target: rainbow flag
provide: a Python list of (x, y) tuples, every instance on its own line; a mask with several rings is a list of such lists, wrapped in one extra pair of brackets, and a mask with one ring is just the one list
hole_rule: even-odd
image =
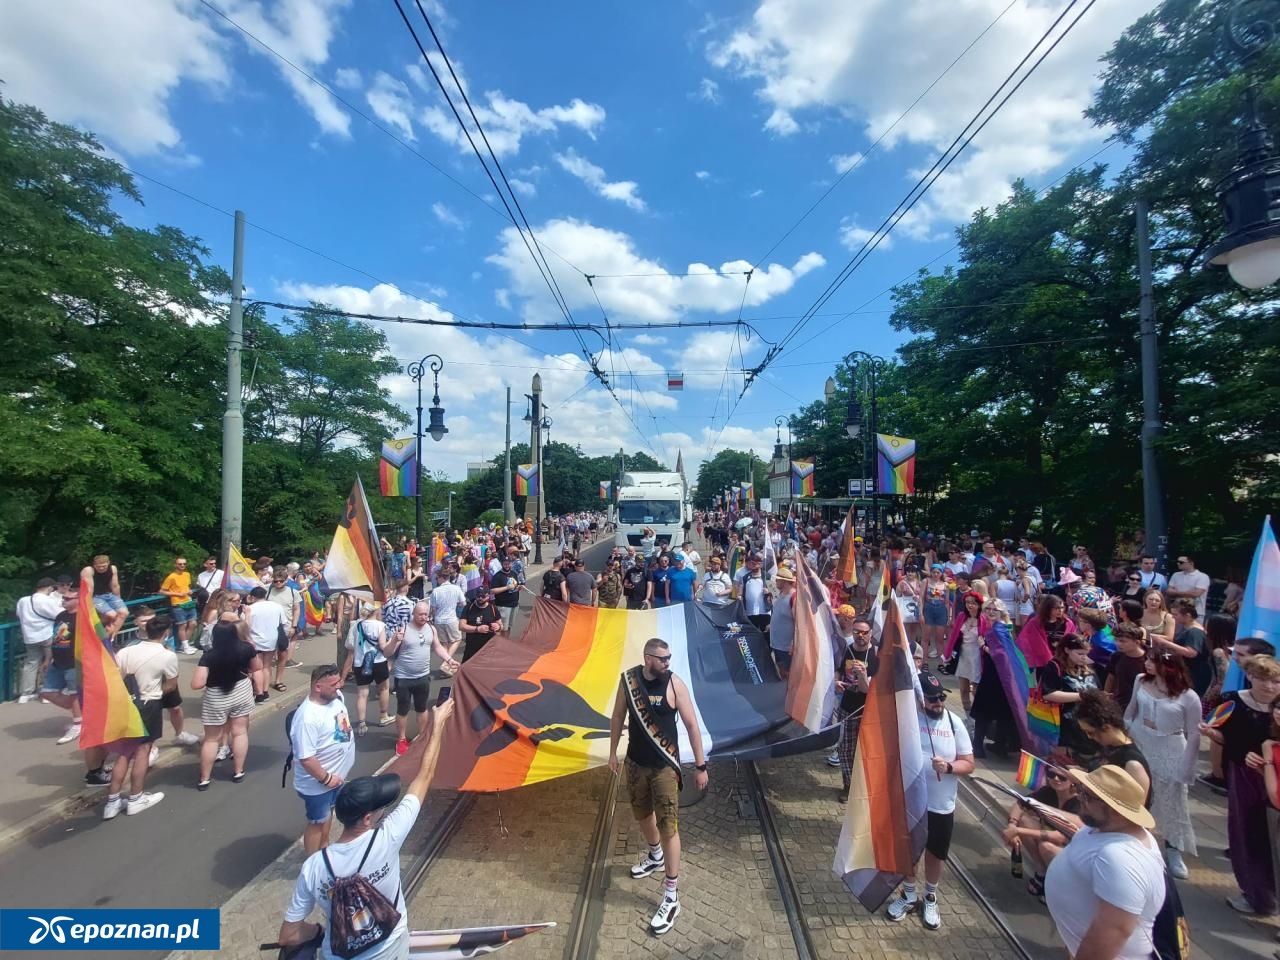
[(229, 543), (229, 555), (224, 576), (223, 588), (240, 594), (244, 594), (261, 585), (261, 580), (241, 553), (234, 543)]
[(346, 592), (363, 599), (372, 599), (382, 603), (386, 598), (380, 547), (375, 526), (361, 480), (358, 476), (347, 499), (329, 550), (324, 570), (325, 582), (331, 593)]
[(891, 602), (885, 615), (880, 662), (863, 711), (848, 801), (833, 864), (834, 872), (868, 911), (876, 911), (907, 873), (913, 870), (924, 849), (927, 829), (927, 777), (933, 773), (926, 764), (915, 692), (916, 675), (898, 605)]
[(1060, 707), (1056, 704), (1046, 702), (1038, 691), (1032, 691), (1027, 708), (1026, 721), (1029, 732), (1051, 748), (1058, 744), (1060, 735)]
[(815, 465), (813, 460), (796, 459), (791, 461), (790, 472), (790, 491), (792, 497), (811, 497), (815, 495), (815, 480), (814, 473)]
[(517, 466), (516, 474), (514, 478), (515, 496), (532, 497), (538, 496), (539, 490), (539, 470), (537, 464), (522, 464)]
[(381, 457), (379, 465), (379, 476), (380, 492), (382, 496), (391, 497), (404, 496), (409, 497), (416, 496), (419, 470), (417, 437), (383, 441), (381, 445)]
[(745, 554), (744, 549), (741, 544), (733, 546), (728, 557), (727, 571), (731, 580), (735, 578), (736, 574), (743, 564)]
[(1032, 791), (1039, 789), (1045, 783), (1045, 775), (1051, 764), (1024, 750), (1020, 754), (1019, 764), (1015, 776), (1015, 782), (1022, 787)]
[(145, 737), (146, 733), (141, 716), (128, 691), (114, 657), (111, 646), (94, 605), (92, 580), (85, 579), (81, 581), (75, 626), (74, 649), (78, 679), (78, 690), (82, 713), (82, 722), (79, 744), (81, 749), (112, 744), (120, 741)]
[[(447, 789), (475, 791), (506, 790), (603, 766), (608, 762), (610, 721), (623, 670), (642, 664), (644, 643), (656, 636), (670, 644), (670, 668), (687, 684), (705, 755), (718, 758), (747, 754), (765, 756), (787, 752), (794, 739), (772, 744), (777, 730), (791, 722), (787, 709), (787, 687), (769, 666), (768, 640), (746, 620), (738, 603), (716, 608), (689, 602), (651, 610), (622, 610), (565, 604), (538, 598), (524, 634), (517, 641), (504, 634), (494, 638), (455, 675), (453, 686), (457, 707), (447, 724), (435, 783)], [(678, 724), (680, 757), (687, 763), (694, 757), (683, 724)], [(412, 751), (390, 768), (416, 769)]]
[(877, 489), (880, 494), (898, 495), (913, 494), (915, 490), (915, 466), (916, 440), (884, 434), (877, 434), (877, 458), (878, 470)]
[(744, 502), (751, 503), (754, 499), (754, 485), (753, 481), (747, 481), (743, 483), (741, 488), (742, 498)]
[(1047, 753), (1057, 745), (1056, 735), (1051, 742), (1040, 735), (1039, 730), (1033, 729), (1029, 716), (1029, 708), (1032, 700), (1033, 676), (1024, 654), (1018, 646), (1008, 625), (1004, 623), (995, 623), (986, 638), (988, 652), (1010, 705), (1024, 750)]
[(602, 500), (607, 500), (611, 493), (612, 485), (612, 481), (601, 481), (599, 484), (599, 498)]
[(305, 621), (308, 626), (321, 626), (324, 621), (324, 600), (321, 596), (318, 583), (313, 581), (302, 593), (304, 607)]

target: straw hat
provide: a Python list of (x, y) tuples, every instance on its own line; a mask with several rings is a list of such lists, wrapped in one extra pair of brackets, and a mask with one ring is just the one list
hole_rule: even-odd
[(1079, 767), (1069, 767), (1067, 772), (1075, 782), (1130, 822), (1149, 830), (1155, 828), (1155, 821), (1151, 813), (1144, 807), (1145, 791), (1125, 770), (1118, 766), (1106, 764), (1089, 773)]
[(784, 564), (778, 566), (774, 576), (776, 580), (795, 582), (796, 578), (792, 569)]

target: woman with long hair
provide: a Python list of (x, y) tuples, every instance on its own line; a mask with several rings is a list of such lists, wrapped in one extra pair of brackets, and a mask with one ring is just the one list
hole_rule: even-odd
[(1143, 599), (1143, 613), (1141, 624), (1147, 631), (1154, 644), (1156, 637), (1172, 641), (1174, 637), (1176, 626), (1172, 616), (1168, 609), (1164, 595), (1160, 590), (1153, 588), (1148, 590)]
[(959, 648), (959, 661), (954, 674), (960, 679), (961, 698), (964, 711), (967, 715), (972, 708), (972, 692), (981, 675), (981, 654), (982, 636), (989, 632), (990, 624), (981, 614), (982, 606), (986, 599), (980, 594), (972, 591), (964, 595), (961, 612), (955, 618), (944, 654), (949, 659)]
[(1034, 614), (1038, 591), (1037, 581), (1030, 573), (1030, 564), (1024, 559), (1017, 559), (1014, 564), (1015, 572), (1013, 577), (1016, 588), (1017, 606), (1010, 609), (1015, 627), (1019, 630)]
[(1090, 654), (1089, 642), (1073, 633), (1065, 635), (1058, 645), (1054, 658), (1041, 669), (1040, 686), (1045, 701), (1060, 705), (1059, 745), (1072, 754), (1078, 760), (1096, 753), (1092, 743), (1076, 722), (1076, 709), (1084, 694), (1098, 689), (1099, 681)]
[[(1053, 826), (1040, 820), (1033, 807), (1025, 806), (1019, 800), (1010, 808), (1007, 826), (1002, 832), (1002, 837), (1013, 854), (1019, 855), (1032, 873), (1027, 879), (1028, 892), (1037, 897), (1044, 896), (1044, 879), (1048, 866), (1070, 839)], [(1080, 806), (1074, 784), (1066, 770), (1071, 761), (1070, 756), (1056, 752), (1048, 758), (1051, 765), (1045, 774), (1045, 784), (1031, 795), (1033, 799), (1051, 808), (1072, 814), (1079, 814)]]
[(218, 609), (218, 618), (211, 632), (211, 647), (202, 654), (191, 681), (191, 689), (204, 691), (201, 713), (204, 735), (200, 751), (199, 791), (210, 787), (213, 765), (220, 752), (220, 741), (229, 743), (233, 766), (233, 782), (238, 783), (244, 779), (244, 767), (248, 746), (248, 724), (254, 701), (251, 677), (254, 671), (262, 669), (260, 660), (249, 638), (248, 624), (239, 616), (239, 595), (229, 594), (221, 599)]
[(1188, 807), (1188, 787), (1194, 781), (1200, 741), (1201, 703), (1191, 685), (1191, 679), (1183, 660), (1175, 654), (1150, 649), (1146, 655), (1144, 675), (1139, 677), (1124, 715), (1126, 726), (1150, 765), (1152, 781), (1152, 811), (1158, 831), (1165, 841), (1165, 857), (1171, 874), (1178, 879), (1187, 879), (1188, 871), (1181, 854), (1197, 855), (1196, 838)]
[(993, 752), (1004, 759), (1010, 751), (1017, 749), (1019, 734), (1014, 718), (1008, 693), (1005, 689), (994, 657), (1005, 657), (1006, 648), (996, 635), (1000, 631), (1007, 639), (1009, 615), (1002, 601), (993, 598), (982, 606), (982, 619), (988, 625), (979, 637), (980, 675), (973, 697), (972, 716), (974, 723), (973, 747), (975, 757), (984, 758), (986, 754), (985, 744), (988, 730), (992, 732)]
[(1040, 600), (1035, 616), (1025, 622), (1017, 637), (1017, 643), (1032, 669), (1039, 669), (1052, 660), (1059, 641), (1065, 636), (1076, 632), (1076, 624), (1067, 616), (1065, 602), (1057, 595), (1047, 594)]
[(1228, 837), (1231, 864), (1241, 894), (1226, 901), (1235, 910), (1243, 914), (1272, 915), (1276, 909), (1275, 875), (1269, 848), (1259, 842), (1266, 835), (1268, 801), (1262, 771), (1265, 761), (1261, 749), (1271, 730), (1272, 705), (1280, 694), (1280, 664), (1272, 657), (1260, 655), (1247, 658), (1242, 665), (1252, 687), (1226, 695), (1223, 701), (1235, 703), (1231, 713), (1220, 727), (1213, 728), (1201, 723), (1200, 732), (1222, 746), (1227, 783)]
[(943, 565), (935, 563), (931, 567), (928, 580), (924, 587), (923, 608), (922, 612), (924, 621), (923, 638), (923, 646), (926, 658), (932, 655), (942, 659), (946, 636), (946, 631), (950, 618), (950, 605), (948, 601), (948, 588), (943, 576)]
[[(908, 565), (902, 578), (895, 587), (895, 592), (902, 615), (902, 620), (908, 640), (913, 646), (922, 643), (921, 607), (924, 592), (919, 573), (914, 565)], [(908, 557), (904, 562), (908, 562), (912, 559)]]

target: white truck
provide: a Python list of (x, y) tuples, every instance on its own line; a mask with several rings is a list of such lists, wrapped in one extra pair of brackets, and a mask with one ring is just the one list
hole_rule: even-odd
[(686, 524), (693, 518), (684, 477), (677, 472), (623, 472), (616, 503), (617, 515), (614, 541), (620, 547), (633, 546), (640, 548), (646, 526), (653, 530), (658, 544), (665, 543), (677, 548), (686, 538)]

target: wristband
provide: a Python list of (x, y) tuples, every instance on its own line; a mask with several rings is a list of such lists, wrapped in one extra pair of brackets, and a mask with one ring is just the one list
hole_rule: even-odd
[(701, 764), (695, 764), (694, 769), (698, 772), (707, 772), (707, 765), (705, 762)]
[(333, 776), (331, 772), (326, 771), (324, 779), (320, 782), (322, 786), (327, 786), (331, 781)]

